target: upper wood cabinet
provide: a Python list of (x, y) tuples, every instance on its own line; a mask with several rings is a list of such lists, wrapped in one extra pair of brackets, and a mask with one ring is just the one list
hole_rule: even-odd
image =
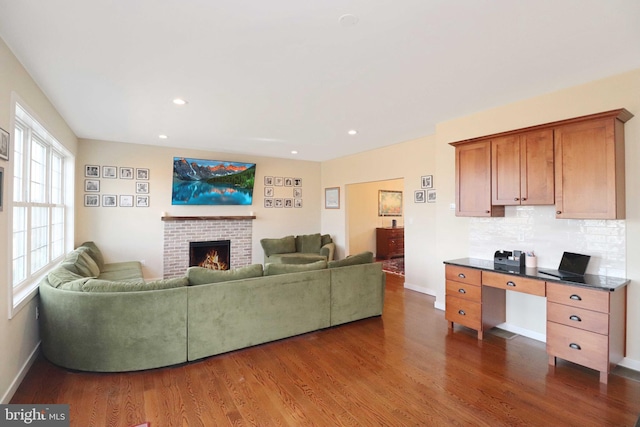
[(504, 206), (491, 206), (491, 140), (481, 140), (476, 142), (457, 145), (455, 154), (456, 158), (456, 216), (474, 216), (479, 217), (504, 216)]
[(456, 149), (456, 216), (504, 216), (504, 205), (556, 205), (556, 218), (620, 219), (625, 217), (624, 148), (624, 125), (633, 115), (624, 108), (607, 112), (451, 143)]
[(592, 117), (588, 120), (559, 126), (554, 129), (556, 187), (555, 196), (556, 218), (621, 219), (625, 218), (625, 187), (624, 122), (633, 117), (627, 110), (617, 110)]
[(491, 153), (492, 205), (552, 205), (554, 201), (554, 153), (553, 132), (551, 128), (542, 130), (493, 138), (491, 142)]

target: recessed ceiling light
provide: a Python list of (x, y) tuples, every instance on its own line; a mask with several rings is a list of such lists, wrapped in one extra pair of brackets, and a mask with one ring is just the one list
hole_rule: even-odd
[(164, 134), (161, 134), (157, 137), (160, 139), (168, 139), (168, 136)]
[(292, 149), (291, 154), (295, 154), (293, 155), (298, 154), (298, 151), (294, 150), (293, 150)]
[(352, 14), (345, 14), (341, 16), (340, 15), (339, 22), (340, 24), (345, 27), (353, 26), (357, 24), (358, 22), (358, 17)]
[(353, 130), (349, 130), (348, 133), (350, 135), (356, 135), (358, 133), (357, 130), (351, 129)]
[(179, 98), (175, 98), (172, 102), (176, 105), (182, 106), (188, 104), (186, 103), (188, 102), (183, 99)]

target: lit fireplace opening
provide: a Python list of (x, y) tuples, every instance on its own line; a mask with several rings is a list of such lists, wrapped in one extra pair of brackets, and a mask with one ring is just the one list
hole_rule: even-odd
[(230, 240), (221, 240), (219, 241), (197, 242), (189, 242), (189, 266), (197, 266), (215, 270), (230, 270)]

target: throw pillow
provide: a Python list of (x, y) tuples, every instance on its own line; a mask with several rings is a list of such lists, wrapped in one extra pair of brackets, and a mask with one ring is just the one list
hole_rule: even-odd
[(89, 241), (81, 244), (80, 247), (85, 247), (89, 249), (88, 253), (96, 263), (101, 272), (104, 266), (104, 259), (101, 251), (93, 241)]
[(52, 287), (59, 288), (62, 284), (84, 278), (82, 276), (74, 272), (70, 271), (66, 268), (61, 265), (55, 268), (48, 273), (47, 278)]
[(68, 263), (74, 264), (76, 272), (82, 276), (87, 277), (96, 277), (100, 274), (100, 270), (98, 266), (88, 253), (89, 249), (86, 247), (80, 247), (66, 255), (63, 263), (66, 268)]
[(329, 243), (333, 243), (331, 236), (329, 234), (325, 234), (321, 236), (321, 245), (324, 246)]
[(306, 264), (288, 264), (272, 263), (268, 263), (265, 267), (264, 275), (267, 276), (301, 272), (320, 270), (327, 268), (327, 262), (324, 260)]
[(296, 237), (296, 251), (302, 253), (319, 253), (322, 245), (321, 242), (322, 242), (321, 235), (318, 233), (314, 234), (306, 235), (301, 235)]
[(265, 238), (260, 241), (266, 256), (270, 256), (274, 254), (289, 253), (296, 252), (296, 241), (294, 236), (287, 236), (279, 239)]
[(189, 285), (198, 285), (225, 282), (230, 281), (258, 277), (262, 277), (263, 273), (263, 268), (261, 264), (255, 264), (230, 270), (213, 270), (201, 267), (189, 267), (187, 270), (187, 276), (189, 281)]
[(334, 268), (348, 266), (363, 264), (372, 263), (373, 261), (373, 253), (368, 251), (364, 252), (346, 257), (346, 258), (341, 260), (331, 261), (327, 264), (329, 268)]

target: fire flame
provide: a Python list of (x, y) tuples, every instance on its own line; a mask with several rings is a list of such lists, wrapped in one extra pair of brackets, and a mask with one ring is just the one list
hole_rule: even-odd
[(221, 260), (219, 258), (217, 251), (212, 250), (206, 255), (205, 259), (197, 266), (215, 270), (228, 270), (228, 264)]

